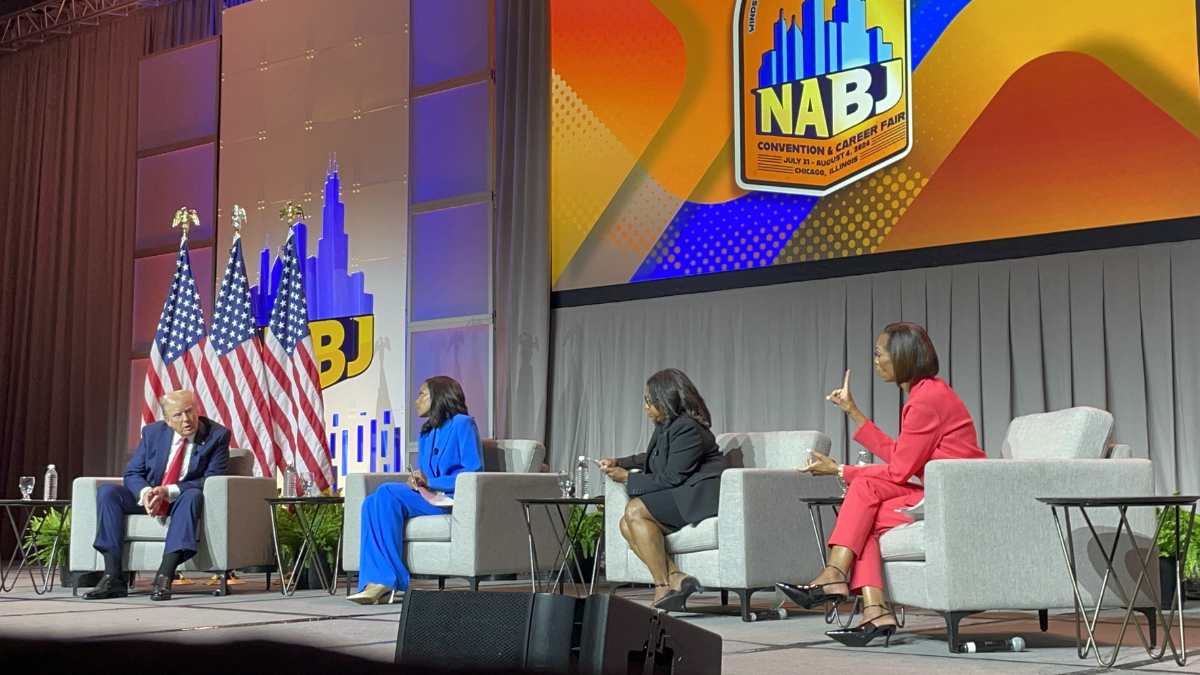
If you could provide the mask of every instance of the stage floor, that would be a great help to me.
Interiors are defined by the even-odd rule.
[[[139,638],[191,643],[227,641],[233,639],[263,639],[321,647],[380,661],[393,659],[400,605],[363,607],[347,602],[343,593],[331,597],[319,591],[301,591],[291,598],[280,597],[277,583],[267,593],[262,575],[249,575],[228,597],[212,597],[200,577],[193,585],[177,586],[174,600],[155,604],[148,599],[148,580],[140,579],[133,596],[115,601],[86,601],[72,597],[70,589],[57,589],[45,596],[35,596],[27,580],[10,593],[0,593],[0,637],[121,639]],[[1095,658],[1077,659],[1074,645],[1072,616],[1068,611],[1051,615],[1050,632],[1040,633],[1035,613],[989,612],[965,619],[961,628],[968,638],[1005,638],[1020,634],[1029,646],[1024,653],[948,654],[943,621],[938,614],[910,612],[907,625],[886,649],[880,643],[865,649],[847,649],[823,635],[828,628],[818,612],[795,612],[786,620],[743,624],[731,606],[728,614],[690,614],[678,616],[723,636],[723,673],[849,672],[870,673],[1097,673]],[[1150,661],[1131,627],[1117,668],[1142,672],[1200,672],[1200,608],[1187,611],[1189,664],[1180,669],[1169,658],[1159,662]],[[694,604],[706,611],[720,612],[716,594],[700,595]],[[652,593],[647,589],[620,590],[621,596],[648,604]],[[484,584],[491,591],[523,591],[528,587],[516,582]],[[1120,613],[1112,612],[1103,621],[1106,634],[1119,630]],[[771,593],[756,595],[755,606],[769,607]],[[417,588],[434,588],[432,583],[418,582]],[[447,588],[462,589],[466,586],[449,582]]]

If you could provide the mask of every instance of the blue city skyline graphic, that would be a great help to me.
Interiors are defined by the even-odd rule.
[[[345,207],[340,198],[340,179],[336,159],[331,159],[324,187],[324,203],[322,211],[322,233],[317,246],[317,255],[307,257],[307,224],[302,221],[294,224],[299,258],[304,261],[305,294],[308,306],[309,321],[373,314],[373,294],[365,292],[365,278],[362,272],[348,273],[348,237],[345,226]],[[282,261],[276,256],[273,261],[269,244],[260,251],[259,270],[259,284],[250,288],[251,300],[257,327],[267,327],[282,271]]]
[[[390,409],[384,409],[378,417],[373,417],[366,411],[360,411],[356,415],[333,412],[328,429],[330,452],[336,468],[334,479],[336,484],[355,469],[359,471],[393,473],[403,471],[406,467],[405,449],[400,421]]]
[[[789,23],[782,8],[773,26],[773,48],[763,53],[758,73],[758,87],[766,87],[889,60],[893,58],[893,44],[885,41],[882,27],[866,27],[866,0],[838,0],[833,7],[833,18],[825,21],[825,0],[804,0],[800,5],[798,26],[797,14],[792,14]]]

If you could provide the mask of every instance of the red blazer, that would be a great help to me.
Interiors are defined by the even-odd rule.
[[[857,477],[869,475],[899,484],[906,484],[912,476],[923,478],[925,463],[938,459],[981,459],[987,456],[978,446],[976,431],[969,413],[960,398],[942,379],[934,377],[921,380],[911,388],[901,413],[900,436],[894,440],[869,420],[854,434],[854,440],[886,463],[861,466],[846,465],[843,471],[843,479],[848,485]]]

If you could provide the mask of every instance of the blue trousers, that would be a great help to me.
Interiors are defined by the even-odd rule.
[[[358,588],[361,592],[368,583],[381,584],[397,590],[407,590],[411,577],[403,560],[404,546],[403,536],[406,521],[412,517],[450,513],[450,508],[431,505],[416,491],[407,485],[399,482],[383,484],[364,500],[361,511],[361,538],[360,567]]]
[[[93,547],[102,553],[121,552],[125,531],[125,515],[145,515],[145,509],[137,503],[137,498],[123,485],[106,484],[97,490],[97,531]],[[179,552],[184,553],[184,559],[190,558],[197,551],[198,525],[203,509],[203,496],[201,490],[193,488],[181,491],[179,497],[169,505],[169,515],[164,553]]]

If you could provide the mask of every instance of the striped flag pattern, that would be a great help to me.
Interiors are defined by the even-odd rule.
[[[147,371],[141,415],[142,427],[161,417],[160,397],[166,392],[183,389],[194,390],[198,370],[203,358],[202,340],[204,336],[204,320],[200,299],[192,270],[186,234],[181,240],[176,260],[176,270],[161,313],[150,355],[151,364]]]
[[[220,422],[230,429],[234,446],[252,451],[255,458],[254,473],[259,476],[274,476],[275,469],[284,465],[270,428],[271,415],[261,341],[256,329],[240,234],[235,234],[217,298],[210,333],[203,343],[203,358],[197,383],[196,393],[208,416]]]
[[[322,492],[331,488],[333,476],[323,421],[324,417],[318,368],[308,325],[308,316],[302,267],[298,254],[295,231],[292,227],[282,253],[282,271],[266,334],[264,361],[266,366],[269,403],[276,445],[281,449],[284,461],[295,466],[298,476],[310,475]]]

